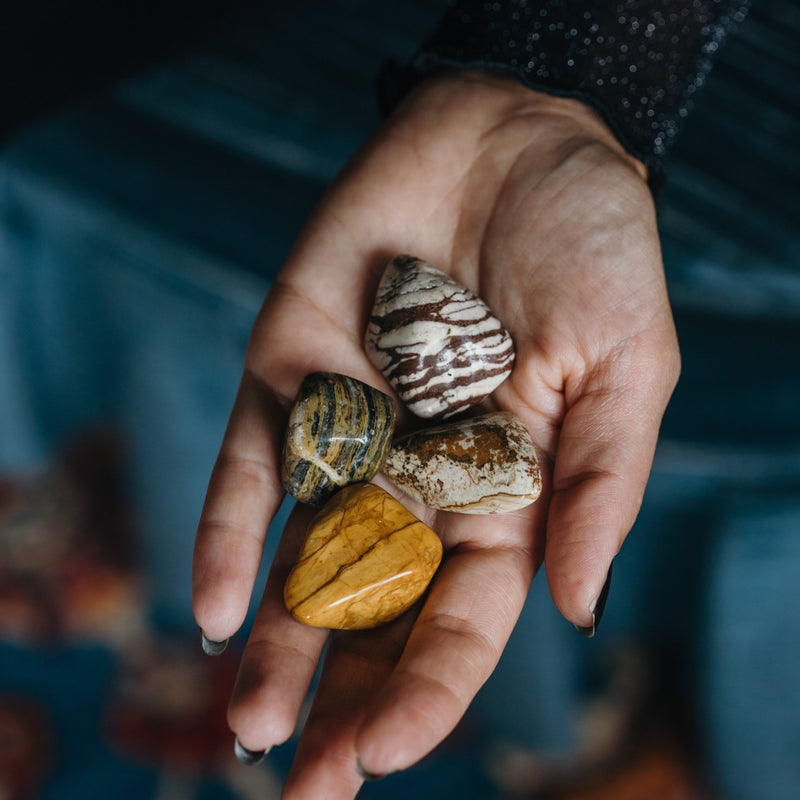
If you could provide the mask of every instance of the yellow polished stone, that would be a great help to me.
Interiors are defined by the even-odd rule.
[[[375,485],[363,483],[341,489],[313,518],[298,560],[287,580],[284,591],[286,607],[296,619],[311,626],[338,629],[359,629],[379,626],[401,615],[423,594],[441,561],[442,545],[436,533],[412,514],[388,493]]]

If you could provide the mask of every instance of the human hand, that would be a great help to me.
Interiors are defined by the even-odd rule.
[[[666,292],[653,207],[642,165],[627,155],[604,124],[580,102],[537,94],[510,80],[462,73],[440,76],[420,86],[345,169],[307,225],[268,296],[251,335],[242,382],[210,484],[196,540],[193,586],[196,619],[208,639],[225,640],[243,623],[260,559],[265,532],[284,495],[279,479],[280,447],[287,411],[305,374],[319,370],[342,372],[388,391],[385,381],[366,359],[362,342],[380,273],[391,256],[407,252],[432,262],[481,296],[514,336],[517,356],[512,376],[491,396],[492,407],[513,411],[521,418],[544,454],[545,491],[538,502],[522,511],[488,517],[435,512],[402,501],[441,535],[446,555],[423,606],[380,629],[331,635],[324,669],[285,790],[285,798],[353,798],[361,782],[357,769],[377,776],[406,768],[426,754],[450,732],[496,664],[520,612],[536,570],[544,559],[553,600],[566,619],[580,627],[594,627],[592,607],[602,590],[610,564],[636,517],[650,468],[660,420],[679,373],[679,356]],[[301,625],[283,608],[282,589],[311,513],[297,505],[282,538],[242,662],[229,713],[230,724],[243,747],[259,751],[289,738],[329,632]]]

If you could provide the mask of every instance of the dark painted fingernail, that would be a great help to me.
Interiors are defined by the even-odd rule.
[[[382,779],[386,775],[371,773],[367,771],[361,766],[360,762],[356,761],[356,770],[358,774],[364,781],[369,782],[374,782]]]
[[[262,763],[270,749],[257,751],[249,750],[242,745],[236,737],[234,744],[234,751],[239,761],[248,766],[254,766]]]
[[[228,644],[228,638],[220,641],[211,640],[204,635],[206,634],[202,634],[202,648],[205,654],[211,656],[218,656],[224,652]]]
[[[592,625],[587,627],[575,625],[576,630],[583,636],[589,638],[593,637],[596,633],[604,612],[607,600],[612,577],[613,561],[611,562],[605,582],[592,610]]]

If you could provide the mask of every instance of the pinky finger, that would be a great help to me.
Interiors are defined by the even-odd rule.
[[[251,372],[245,372],[237,396],[226,433],[212,474],[196,536],[193,569],[193,602],[195,617],[206,639],[215,642],[224,641],[236,632],[244,620],[261,559],[266,531],[283,498],[283,490],[279,478],[279,442],[285,413],[267,385]]]

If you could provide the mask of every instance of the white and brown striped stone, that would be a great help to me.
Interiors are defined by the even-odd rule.
[[[497,412],[470,419],[447,423],[402,437],[395,442],[382,467],[385,474],[411,497],[432,508],[471,514],[487,514],[517,510],[533,503],[540,495],[542,483],[535,445],[521,420],[510,412]]]
[[[515,356],[513,343],[509,334],[483,301],[472,292],[440,270],[417,258],[403,255],[390,260],[381,279],[365,338],[365,349],[370,360],[385,376],[407,407],[416,415],[424,418],[443,419],[461,412],[482,400],[498,387],[510,374]]]

